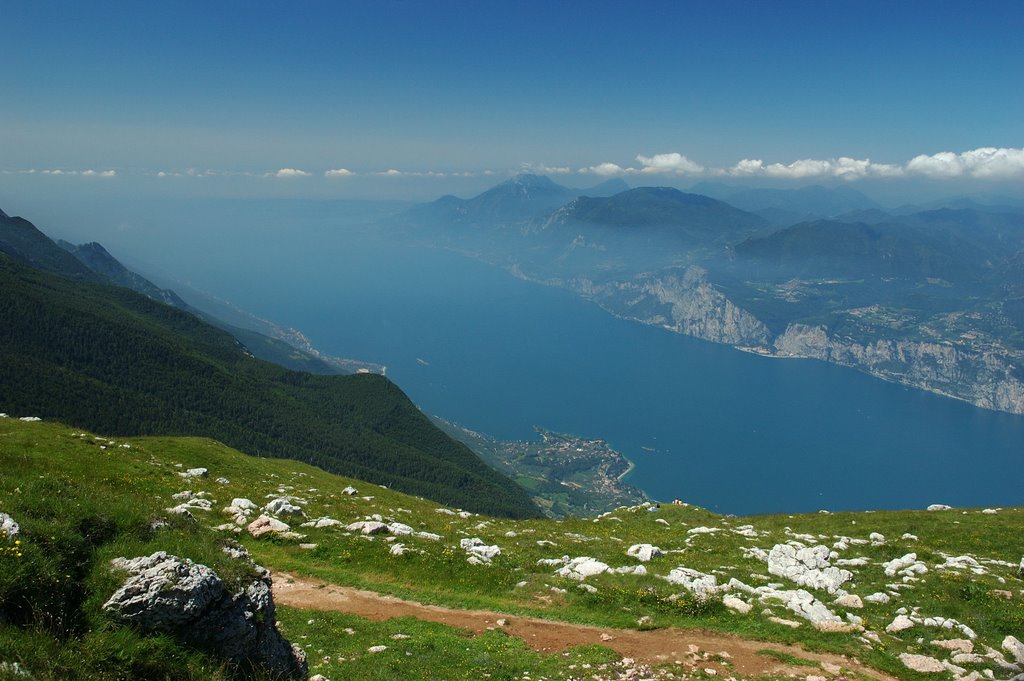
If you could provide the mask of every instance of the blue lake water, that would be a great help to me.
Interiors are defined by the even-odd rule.
[[[1024,418],[977,409],[964,403],[879,381],[858,372],[814,361],[766,359],[614,317],[568,292],[518,280],[495,268],[448,252],[364,244],[327,238],[318,245],[281,239],[235,271],[222,269],[217,292],[262,315],[303,330],[322,351],[386,364],[388,374],[424,410],[503,439],[533,439],[533,426],[605,439],[637,464],[629,479],[659,501],[678,498],[719,511],[739,514],[881,508],[921,508],[931,503],[971,506],[1018,505],[1024,503],[1020,479],[1024,455]]]

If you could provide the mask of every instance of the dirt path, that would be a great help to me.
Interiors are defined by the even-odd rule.
[[[439,623],[479,633],[499,627],[498,620],[503,620],[502,630],[521,639],[535,650],[554,653],[579,645],[601,644],[641,663],[654,664],[677,661],[687,667],[714,668],[720,672],[747,677],[795,673],[801,678],[811,673],[829,677],[839,675],[838,668],[858,672],[882,681],[895,681],[894,677],[861,665],[858,661],[837,655],[808,652],[799,647],[755,641],[707,630],[670,628],[647,631],[603,628],[486,611],[456,609],[424,604],[284,573],[275,574],[273,589],[275,602],[289,607],[350,613],[374,620],[383,620],[406,616]],[[767,648],[820,664],[819,670],[809,666],[793,667],[757,652]],[[728,670],[711,658],[726,653],[731,666]]]

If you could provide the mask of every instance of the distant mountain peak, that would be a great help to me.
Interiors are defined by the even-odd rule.
[[[517,174],[508,180],[497,186],[506,185],[543,186],[559,186],[555,182],[545,175],[540,175],[532,173],[525,172]]]
[[[1,208],[0,211],[0,219],[9,219],[9,217]]]

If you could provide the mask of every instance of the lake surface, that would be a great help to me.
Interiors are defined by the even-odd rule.
[[[503,439],[533,439],[533,426],[606,439],[637,464],[628,480],[661,501],[677,497],[721,512],[740,514],[882,508],[921,508],[931,503],[971,506],[1019,505],[1024,502],[1020,479],[1024,457],[1024,418],[980,410],[963,403],[880,381],[857,372],[814,361],[763,358],[614,317],[570,293],[518,280],[503,271],[452,253],[325,237],[319,245],[278,243],[254,269],[221,272],[218,293],[255,312],[304,331],[323,352],[378,362],[423,410]]]

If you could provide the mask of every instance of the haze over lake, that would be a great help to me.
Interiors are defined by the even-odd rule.
[[[259,212],[249,206],[245,258],[222,258],[215,268],[206,256],[193,256],[187,268],[195,284],[258,314],[302,330],[324,352],[385,364],[389,375],[423,410],[502,439],[533,439],[533,426],[605,439],[637,464],[629,480],[663,502],[677,497],[721,512],[741,514],[879,508],[921,508],[933,502],[964,506],[1014,505],[1023,501],[1018,478],[1024,440],[1024,418],[975,408],[968,404],[877,380],[855,371],[815,361],[768,359],[616,318],[570,293],[515,279],[503,271],[450,252],[409,247],[374,235],[371,229],[340,227],[329,211],[295,211],[295,204],[267,204]],[[225,252],[202,245],[235,237],[237,226],[216,231],[195,228],[193,252]]]

